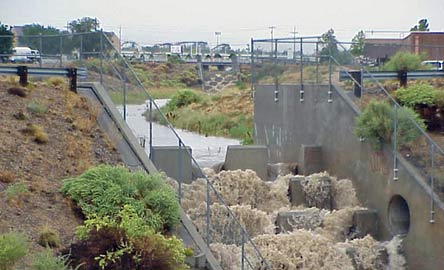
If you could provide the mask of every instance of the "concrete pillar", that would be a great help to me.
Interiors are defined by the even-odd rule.
[[[305,194],[303,189],[302,182],[305,178],[306,177],[302,176],[297,175],[299,176],[294,176],[290,178],[289,187],[289,193],[290,201],[293,206],[304,205],[305,203]]]
[[[362,238],[369,234],[374,238],[378,239],[378,214],[376,210],[372,209],[362,209],[356,210],[353,214],[353,225],[351,229],[351,235],[350,239],[358,238]]]
[[[301,171],[298,173],[301,173],[306,176],[312,174],[321,172],[324,170],[322,152],[322,147],[319,145],[301,145],[300,163],[299,161],[299,163]]]
[[[184,147],[181,148],[181,153],[179,158],[179,148],[178,146],[153,146],[153,162],[157,169],[166,173],[170,177],[175,179],[179,181],[179,177],[183,183],[192,183],[192,165],[191,158]],[[187,146],[186,148],[191,152],[191,148]],[[181,167],[179,167],[179,160],[180,158],[181,163]],[[180,171],[180,177],[178,176]]]
[[[268,154],[267,147],[262,145],[240,146],[242,145],[231,145],[227,147],[227,150],[224,167],[225,170],[235,170],[239,169],[243,170],[250,169],[256,172],[259,177],[265,181],[267,178],[267,170]]]

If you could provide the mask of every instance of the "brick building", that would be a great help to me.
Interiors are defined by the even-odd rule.
[[[399,51],[403,51],[418,54],[423,54],[426,60],[444,60],[444,32],[410,32],[410,34],[404,38],[394,39],[365,39],[364,53],[364,57],[383,61],[390,57]]]

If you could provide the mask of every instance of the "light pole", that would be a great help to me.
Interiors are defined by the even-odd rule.
[[[217,42],[216,45],[217,43],[216,48],[219,44],[219,37],[221,34],[221,32],[215,32],[216,38],[217,40]]]

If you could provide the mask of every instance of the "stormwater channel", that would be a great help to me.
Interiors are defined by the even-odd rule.
[[[177,132],[184,144],[192,149],[192,153],[197,162],[202,168],[211,166],[225,160],[226,149],[228,145],[239,145],[240,141],[239,140],[210,136],[207,137],[196,133],[184,130],[176,129]],[[147,110],[148,100],[146,103],[139,105],[127,105],[126,122],[137,138],[145,138],[146,143],[145,150],[149,155],[149,123],[142,114]],[[178,146],[178,140],[170,128],[153,122],[153,146]],[[160,107],[164,106],[168,101],[168,99],[158,99],[154,101]],[[123,110],[123,106],[117,106],[117,108],[122,114]]]

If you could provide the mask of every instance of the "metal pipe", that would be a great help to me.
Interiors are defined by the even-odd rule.
[[[127,75],[123,74],[123,103],[123,116],[125,123],[126,121],[127,110],[126,105],[126,76]]]

